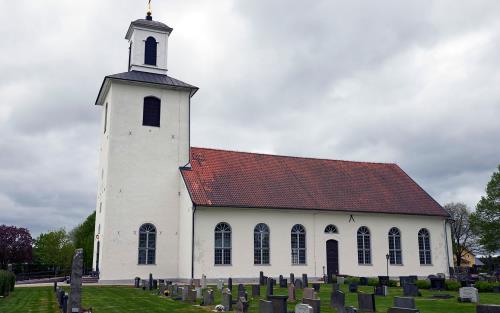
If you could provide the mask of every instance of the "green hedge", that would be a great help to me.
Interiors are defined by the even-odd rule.
[[[477,288],[479,292],[492,292],[494,287],[496,286],[500,286],[500,283],[497,282],[497,283],[482,281],[477,281],[474,285],[475,288]]]
[[[460,287],[461,289],[461,284],[457,281],[453,280],[446,280],[445,283],[446,290],[453,291],[458,291]]]
[[[431,285],[431,284],[429,280],[418,280],[417,279],[416,284],[419,289],[430,289]]]
[[[15,281],[15,275],[11,272],[0,270],[0,295],[7,297],[10,292],[14,291]]]

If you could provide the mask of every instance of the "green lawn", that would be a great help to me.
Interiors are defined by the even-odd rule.
[[[195,306],[159,296],[154,293],[128,287],[89,286],[83,288],[83,306],[93,308],[95,313],[136,312],[175,312],[184,313],[203,312],[212,308]],[[17,288],[8,298],[0,299],[0,313],[34,312],[53,313],[57,312],[55,296],[50,287],[39,287],[37,288]],[[431,299],[430,295],[438,293],[422,290],[423,296],[416,299],[417,306],[421,313],[440,313],[444,312],[463,313],[475,313],[475,305],[468,303],[458,303],[456,299],[441,300]],[[390,288],[390,297],[376,297],[377,312],[387,312],[393,301],[392,296],[402,296],[402,288]],[[319,295],[322,300],[321,313],[332,313],[336,311],[329,308],[329,302],[331,287],[323,284]],[[500,294],[488,293],[480,293],[480,303],[500,304]],[[346,293],[346,304],[358,307],[356,293],[347,293],[347,284],[342,288]],[[250,312],[258,313],[258,298],[250,299]],[[360,291],[372,292],[374,287],[360,286]],[[287,294],[286,289],[275,289],[275,294]],[[220,303],[220,293],[216,291],[216,303]],[[289,303],[289,309],[293,310],[295,303]],[[233,294],[237,294],[237,286],[233,286]],[[301,291],[297,291],[297,299],[301,298]],[[446,292],[456,297],[458,292]],[[265,294],[265,288],[261,287],[261,293]],[[247,288],[250,295],[251,288]]]

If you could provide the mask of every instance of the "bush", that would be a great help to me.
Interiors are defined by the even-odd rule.
[[[14,291],[15,281],[15,275],[11,272],[0,270],[0,295],[7,297],[10,292]]]
[[[479,292],[492,292],[494,287],[496,286],[500,286],[500,283],[496,283],[483,281],[477,281],[474,285],[474,287],[478,289]]]
[[[400,281],[394,280],[389,280],[389,286],[387,287],[397,287],[399,282]]]
[[[446,280],[445,282],[446,290],[453,291],[458,291],[461,286],[462,285],[458,282],[454,280]]]
[[[419,289],[430,289],[431,286],[430,281],[426,280],[418,280],[417,279],[416,284]]]
[[[357,277],[347,276],[345,280],[346,284],[354,283],[358,283],[359,285],[360,279],[361,278]]]
[[[376,278],[369,278],[368,281],[368,285],[371,286],[377,286],[379,284],[379,280]]]

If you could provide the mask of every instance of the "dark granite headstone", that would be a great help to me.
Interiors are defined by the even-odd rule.
[[[252,297],[259,296],[260,296],[260,285],[255,285],[257,284],[253,285],[252,286]]]
[[[153,290],[156,290],[158,287],[158,280],[154,279],[153,282]]]
[[[53,284],[53,291],[56,292],[57,288],[57,281],[54,281]]]
[[[354,282],[353,282],[349,284],[349,292],[357,292],[358,290],[358,283]]]
[[[339,290],[340,290],[340,285],[336,283],[332,283],[332,290],[333,292]]]
[[[280,288],[287,288],[288,282],[286,278],[281,278],[279,284]]]
[[[316,292],[319,292],[320,290],[320,285],[321,287],[320,283],[313,283],[312,286]]]
[[[273,310],[274,313],[287,313],[287,298],[289,297],[282,295],[271,295],[268,300],[272,302]]]
[[[394,306],[396,307],[403,308],[416,309],[415,300],[413,297],[394,297]]]
[[[228,278],[228,287],[227,287],[232,293],[232,286],[233,288],[232,282],[232,278]]]
[[[259,283],[260,285],[264,285],[264,276],[263,271],[260,271],[259,276]]]
[[[313,308],[313,312],[316,313],[320,313],[320,303],[321,305],[320,299],[314,299],[304,298],[302,301],[302,303],[307,304]]]
[[[140,277],[135,277],[134,280],[134,286],[135,288],[139,288],[140,286],[140,279],[141,281]]]
[[[378,276],[379,280],[379,285],[385,286],[389,286],[389,276]]]
[[[294,273],[290,273],[289,279],[290,283],[294,283],[295,281]]]
[[[153,288],[153,276],[151,272],[149,275],[148,290],[152,290]]]
[[[476,307],[476,313],[500,313],[500,305],[486,304],[478,304]]]
[[[239,284],[238,287],[238,298],[245,298],[243,299],[248,300],[248,295],[243,284]]]
[[[259,302],[259,313],[274,313],[273,309],[273,305],[271,301],[262,300],[262,298]]]
[[[341,290],[336,290],[331,293],[330,302],[330,307],[337,309],[339,312],[345,305],[345,296],[344,292],[340,291]]]
[[[418,287],[414,284],[405,284],[403,288],[403,295],[406,297],[415,297],[420,296],[420,293]]]
[[[429,289],[438,290],[445,290],[445,278],[439,277],[431,277],[430,280],[431,284],[431,288]]]
[[[304,288],[307,287],[308,287],[308,278],[307,274],[303,273],[305,274],[302,274],[302,279]]]
[[[358,306],[360,311],[367,312],[376,312],[375,299],[375,298],[374,294],[358,293]]]
[[[300,289],[303,289],[304,287],[303,283],[301,279],[296,279],[294,283],[295,287],[296,285],[296,288]]]
[[[387,296],[388,294],[388,287],[383,285],[379,285],[374,287],[374,294],[378,296]]]
[[[71,277],[71,282],[70,293],[68,303],[67,312],[75,313],[73,312],[79,313],[81,308],[81,299],[82,295],[81,292],[82,286],[83,264],[83,249],[76,249],[73,259]]]
[[[368,284],[368,278],[366,277],[360,277],[360,280],[359,285],[363,286],[367,286]]]
[[[266,289],[266,296],[268,300],[269,298],[269,296],[273,295],[273,284],[272,279],[268,279]]]
[[[68,307],[71,306],[71,305],[68,294],[65,293],[63,296],[62,301],[62,313],[71,313],[71,309]]]

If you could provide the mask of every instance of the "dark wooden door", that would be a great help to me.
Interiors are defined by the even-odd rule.
[[[100,254],[100,241],[97,241],[96,256],[96,272],[99,272],[99,264],[100,256],[99,258]]]
[[[327,267],[327,273],[328,277],[332,277],[332,275],[337,275],[339,274],[338,253],[338,243],[337,241],[332,239],[327,241],[326,244]]]

